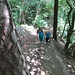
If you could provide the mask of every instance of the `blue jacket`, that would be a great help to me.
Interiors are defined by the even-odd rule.
[[[44,40],[44,33],[40,31],[38,32],[39,36],[39,40],[42,41]]]
[[[50,32],[47,32],[46,34],[46,38],[50,38]]]

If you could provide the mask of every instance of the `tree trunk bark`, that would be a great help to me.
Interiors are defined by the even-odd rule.
[[[22,52],[22,46],[21,46],[19,38],[13,22],[13,21],[10,8],[9,4],[7,0],[0,0],[0,75],[29,75],[27,68],[26,70],[26,65],[25,61],[26,61],[24,56]]]
[[[58,11],[58,0],[54,0],[54,17],[53,30],[53,37],[57,42],[57,23]]]
[[[69,45],[71,41],[72,40],[70,40],[73,32],[74,26],[75,14],[75,12],[72,7],[69,3],[68,0],[66,0],[67,4],[69,5],[70,9],[68,13],[68,17],[67,15],[68,19],[69,27],[67,33],[68,33],[67,36],[67,40],[65,46],[66,52],[67,52]]]

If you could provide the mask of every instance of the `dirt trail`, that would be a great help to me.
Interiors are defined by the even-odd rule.
[[[32,47],[26,49],[25,51],[25,55],[27,60],[28,65],[28,69],[30,70],[31,75],[69,75],[69,73],[68,73],[64,64],[63,61],[59,55],[59,54],[55,47],[54,47],[52,42],[49,43],[45,45],[44,43],[42,44],[38,44],[40,43],[36,44],[30,46]]]
[[[24,29],[20,27],[20,31],[18,30],[19,35],[22,42],[22,45],[24,49],[24,51],[23,51],[25,55],[25,57],[27,61],[27,67],[31,75],[70,75],[66,68],[64,63],[63,62],[62,58],[60,57],[60,53],[58,52],[56,47],[54,43],[54,40],[51,38],[49,43],[46,44],[45,42],[42,44],[40,44],[38,39],[37,36],[31,34],[27,31]],[[17,29],[19,29],[18,27]]]

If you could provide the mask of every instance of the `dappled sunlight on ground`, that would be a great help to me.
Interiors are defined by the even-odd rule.
[[[63,55],[64,60],[67,64],[64,65],[63,61],[60,56],[61,56],[57,51],[55,46],[52,41],[53,41],[52,38],[51,38],[49,43],[45,44],[47,43],[40,44],[38,38],[39,37],[34,34],[36,34],[36,30],[32,28],[30,27],[26,27],[27,29],[26,31],[24,27],[26,26],[23,27],[22,25],[20,28],[21,29],[17,28],[20,29],[18,31],[21,42],[22,45],[24,49],[23,52],[27,61],[26,60],[27,65],[26,66],[29,71],[31,75],[70,75],[66,72],[66,68],[64,67],[68,67],[67,71],[68,70],[69,73],[70,71],[71,75],[75,75],[75,66],[71,64],[69,64],[71,63],[65,60],[67,60]],[[31,28],[31,30],[29,29]]]
[[[53,51],[52,49],[50,53],[50,50],[47,50],[47,49],[49,45],[50,44],[52,43],[45,44],[47,43],[39,44],[41,43],[36,43],[38,44],[31,45],[31,47],[28,47],[28,48],[24,50],[24,52],[27,62],[27,67],[31,75],[55,75],[56,72],[56,75],[61,75],[59,74],[63,75],[64,73],[63,74],[63,69],[66,70],[66,69],[61,66],[60,63],[61,62],[62,62],[61,58]],[[66,75],[69,75],[67,72]],[[55,53],[55,55],[53,55],[54,53]],[[58,68],[59,65],[60,68]]]
[[[43,69],[41,65],[41,56],[43,56],[44,52],[45,51],[41,51],[41,50],[36,44],[36,47],[32,48],[34,47],[29,48],[29,50],[25,50],[24,53],[26,57],[27,63],[27,67],[30,72],[31,75],[47,75],[47,74]],[[42,49],[44,49],[43,46]]]
[[[75,61],[74,63],[72,59],[72,61],[68,59],[65,58],[66,63],[65,67],[66,66],[69,73],[71,73],[71,75],[74,75],[75,73],[75,65],[74,67]]]

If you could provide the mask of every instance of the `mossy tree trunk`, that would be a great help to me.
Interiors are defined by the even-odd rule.
[[[71,37],[73,32],[74,26],[75,14],[75,12],[72,7],[69,1],[67,0],[67,4],[69,5],[70,9],[68,13],[68,25],[69,23],[67,34],[67,38],[65,46],[65,50],[68,54],[68,49],[71,41]]]

